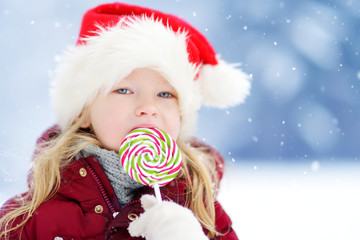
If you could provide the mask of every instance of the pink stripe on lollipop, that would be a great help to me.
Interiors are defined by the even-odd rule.
[[[146,166],[148,168],[155,168],[156,170],[156,166],[153,166],[149,165],[145,162],[143,162],[144,166]]]
[[[137,168],[139,173],[138,176],[143,175],[145,174],[142,173],[142,169],[138,166],[140,165],[136,164],[136,168]]]
[[[127,157],[127,155],[129,151],[129,149],[125,149],[127,150],[123,153],[121,160],[122,165],[124,165]]]
[[[138,156],[139,152],[140,152],[145,148],[147,147],[144,146],[142,147],[139,148],[139,150],[138,148],[134,154],[136,156]],[[139,146],[139,145],[138,144],[138,146]]]
[[[156,145],[160,145],[160,143],[156,137],[157,136],[152,135],[147,133],[148,134],[143,134],[150,137],[156,144]]]
[[[161,139],[162,140],[166,142],[162,132],[161,132],[158,130],[154,128],[153,131],[156,132]]]
[[[146,183],[148,182],[144,180],[141,175],[138,175],[138,177],[139,177],[141,182],[143,183],[141,184],[148,185],[150,184]]]
[[[158,178],[151,176],[150,177],[151,179],[157,181],[161,181],[162,179],[163,178]]]
[[[132,156],[134,151],[137,149],[133,147],[132,146],[130,153],[129,151],[129,156]],[[138,146],[137,144],[136,147]]]
[[[173,152],[172,150],[172,156],[171,154],[172,158],[175,154],[175,151],[176,147],[174,147],[172,148]],[[173,146],[176,146],[176,144],[174,140],[172,140]]]
[[[170,174],[177,172],[178,172],[181,167],[181,165],[180,165],[175,168],[169,171],[169,175]]]

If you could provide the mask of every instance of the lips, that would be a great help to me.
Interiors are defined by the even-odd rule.
[[[144,123],[142,124],[137,125],[130,131],[132,131],[139,128],[157,128],[157,126],[153,124],[148,123]]]

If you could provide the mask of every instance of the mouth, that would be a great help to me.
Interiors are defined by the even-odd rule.
[[[133,129],[132,128],[130,132],[136,129],[141,128],[159,128],[153,124],[143,123],[145,124],[142,124],[136,125]]]

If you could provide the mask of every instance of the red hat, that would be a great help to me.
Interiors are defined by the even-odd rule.
[[[249,94],[250,88],[249,76],[232,65],[221,60],[203,34],[181,18],[152,9],[120,3],[102,4],[87,11],[84,15],[78,40],[76,45],[69,48],[54,80],[51,91],[51,95],[58,118],[58,123],[62,129],[67,128],[79,115],[84,107],[89,105],[100,91],[108,91],[119,81],[124,78],[137,68],[151,68],[162,74],[177,91],[179,97],[180,109],[182,116],[180,136],[187,138],[194,134],[197,112],[202,104],[222,108],[230,107],[243,102]]]

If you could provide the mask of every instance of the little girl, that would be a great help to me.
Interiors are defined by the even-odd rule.
[[[68,49],[54,79],[51,90],[51,96],[57,117],[57,124],[46,131],[38,141],[28,181],[29,191],[11,199],[0,209],[0,239],[106,239],[191,240],[214,239],[232,240],[238,239],[231,225],[231,220],[216,199],[219,183],[223,173],[223,161],[217,152],[194,138],[197,112],[202,104],[223,108],[242,103],[250,91],[249,76],[219,58],[212,47],[200,32],[180,18],[151,9],[119,3],[101,5],[87,11],[84,17],[76,46]],[[153,189],[136,182],[128,176],[121,166],[118,153],[121,142],[130,131],[140,127],[156,127],[168,133],[178,143],[183,160],[180,172],[177,178],[161,189],[163,202],[157,203],[153,196]]]

